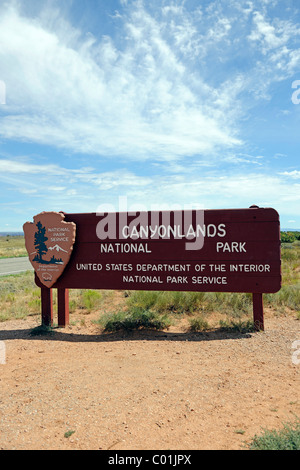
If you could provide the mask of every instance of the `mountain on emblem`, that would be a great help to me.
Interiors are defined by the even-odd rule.
[[[50,288],[62,274],[69,261],[73,248],[76,232],[76,225],[72,222],[64,222],[64,213],[52,212],[43,212],[33,217],[34,223],[26,222],[23,226],[25,237],[25,243],[30,261],[40,281],[46,286]]]
[[[62,248],[58,245],[56,245],[52,247],[49,247],[49,250],[54,251],[52,250],[56,250],[57,252],[61,251],[68,252]]]

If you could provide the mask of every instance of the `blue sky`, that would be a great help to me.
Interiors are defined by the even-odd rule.
[[[300,124],[300,6],[297,0],[220,0],[216,1],[192,0],[118,0],[2,1],[0,8],[0,231],[19,231],[25,222],[41,211],[95,212],[106,203],[119,210],[119,197],[126,198],[128,209],[203,207],[208,209],[248,207],[253,204],[278,209],[282,227],[300,229],[300,167],[299,162]]]

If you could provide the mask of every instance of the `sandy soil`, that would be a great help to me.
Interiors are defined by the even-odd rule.
[[[277,318],[267,311],[265,332],[241,335],[233,333],[210,332],[205,334],[190,334],[182,325],[163,332],[141,332],[110,334],[102,334],[91,321],[93,316],[89,316],[84,326],[72,326],[55,330],[53,337],[30,337],[31,329],[39,324],[39,318],[0,323],[0,341],[4,341],[6,350],[6,363],[0,366],[0,420],[0,450],[98,449],[125,450],[166,450],[243,449],[252,437],[264,429],[280,428],[284,422],[300,417],[300,366],[292,363],[292,343],[300,338],[300,323],[291,316]],[[67,431],[74,431],[69,437],[64,437]]]

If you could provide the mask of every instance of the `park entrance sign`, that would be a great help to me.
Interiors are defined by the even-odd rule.
[[[92,213],[72,214],[45,212],[34,217],[34,223],[24,223],[26,246],[36,274],[36,283],[42,290],[42,323],[52,323],[52,288],[58,288],[58,308],[59,326],[65,326],[68,322],[68,289],[99,289],[222,292],[244,292],[253,294],[254,320],[258,329],[264,329],[262,294],[278,292],[281,286],[280,232],[279,215],[274,209],[253,207],[246,209],[204,210],[127,213]]]
[[[73,222],[65,222],[63,213],[45,212],[34,217],[34,223],[27,222],[23,227],[25,238],[25,243],[31,264],[33,265],[35,272],[40,281],[48,287],[51,287],[56,282],[63,272],[69,261],[75,240],[76,226]]]

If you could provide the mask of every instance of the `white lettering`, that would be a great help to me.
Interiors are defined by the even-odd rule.
[[[143,457],[127,456],[126,457],[120,456],[117,454],[116,453],[115,457],[109,457],[108,462],[108,464],[115,465],[134,465],[138,469],[141,464]]]
[[[129,232],[128,234],[129,226],[125,226],[124,228],[123,226],[122,233],[122,238],[126,239],[129,238]],[[125,233],[126,231],[126,235]]]
[[[223,265],[218,265],[210,264],[209,267],[210,267],[210,271],[218,271],[225,272],[226,270],[226,265],[222,264]]]
[[[300,80],[293,81],[292,88],[296,88],[299,87],[299,89],[295,91],[292,95],[292,100],[293,104],[297,104],[296,105],[300,104],[300,98],[298,97],[300,94]]]
[[[217,229],[215,225],[209,224],[207,228],[207,236],[210,237],[215,237],[217,233]]]
[[[201,271],[202,272],[205,270],[206,266],[205,264],[201,264],[201,265],[196,264],[195,267],[195,271],[197,272]]]
[[[176,283],[177,285],[177,283],[181,284],[188,283],[188,281],[187,276],[167,276],[167,283],[172,283],[170,284]]]
[[[0,80],[0,105],[5,105],[6,103],[6,85],[4,81]]]
[[[230,267],[230,271],[233,272],[270,272],[271,270],[271,268],[269,264],[264,265],[262,264],[257,265],[253,264],[231,264]]]
[[[102,243],[100,246],[100,252],[103,253],[149,253],[153,252],[148,248],[148,243],[143,244],[141,243],[123,243],[125,244],[117,243]]]
[[[108,271],[132,271],[133,269],[133,268],[132,264],[106,264],[105,268],[107,272]]]
[[[97,271],[101,271],[103,267],[102,264],[88,263],[77,263],[76,266],[76,270],[80,271],[92,270]]]
[[[216,247],[217,252],[219,253],[220,251],[224,253],[225,252],[231,252],[229,253],[237,252],[241,253],[242,252],[247,252],[245,248],[246,242],[224,242],[226,243],[221,242],[217,242]]]
[[[219,237],[223,237],[226,236],[226,228],[225,224],[220,224],[218,227],[218,235]]]
[[[296,350],[292,355],[292,361],[294,365],[299,365],[300,363],[300,340],[297,340],[292,343],[292,349],[296,349]]]
[[[155,234],[157,233],[157,228],[159,227],[155,226],[154,230],[151,225],[150,227],[148,227],[150,228],[151,235],[150,236],[151,238],[155,238]]]
[[[144,271],[142,272],[148,271],[169,272],[189,272],[190,270],[191,265],[189,264],[183,264],[185,265],[177,264],[169,264],[165,263],[167,264],[156,264],[158,265],[150,264],[137,264],[136,267],[137,271]]]
[[[116,214],[112,213],[109,213],[99,221],[96,228],[96,232],[97,236],[100,240],[111,239],[116,239]]]
[[[227,278],[225,277],[218,277],[200,276],[192,276],[192,283],[195,284],[220,284],[218,285],[224,284],[222,285],[227,284]]]
[[[123,275],[123,282],[134,283],[155,283],[162,284],[163,282],[160,277],[161,276],[141,276],[137,275],[133,276],[127,276]]]
[[[0,341],[0,365],[2,365],[6,364],[6,347],[4,342],[2,341]]]

